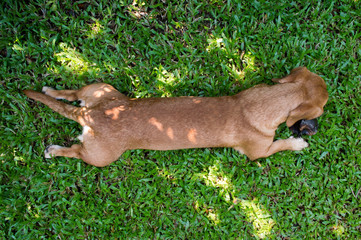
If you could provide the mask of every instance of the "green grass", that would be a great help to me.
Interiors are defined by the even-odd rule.
[[[0,239],[125,239],[304,239],[361,239],[361,192],[360,109],[361,103],[360,66],[361,9],[359,1],[264,1],[136,1],[48,1],[38,0],[27,2],[5,0],[0,3],[0,137]],[[79,160],[65,158],[43,159],[43,150],[50,144],[70,145],[81,131],[77,124],[26,98],[20,90],[27,89],[39,90],[45,85],[59,89],[76,88],[95,82],[108,82],[130,97],[173,96],[191,95],[202,96],[230,95],[260,83],[272,84],[271,79],[284,76],[293,68],[302,65],[322,76],[327,83],[330,97],[320,121],[319,134],[306,138],[311,147],[299,152],[281,152],[255,163],[231,149],[196,149],[160,152],[142,150],[128,151],[116,162],[105,168],[97,168],[86,164]],[[283,125],[278,132],[278,139],[290,136],[290,131]]]

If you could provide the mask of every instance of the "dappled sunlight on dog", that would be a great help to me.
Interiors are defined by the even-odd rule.
[[[109,87],[105,85],[105,86],[102,87],[95,91],[94,90],[93,96],[97,98],[101,98],[103,96],[107,93],[112,92],[110,91],[114,90]]]
[[[111,116],[112,121],[113,120],[117,120],[119,117],[120,112],[122,112],[126,110],[125,106],[121,105],[122,106],[118,106],[111,109],[105,110],[105,114],[108,116]]]
[[[94,123],[94,119],[91,116],[91,114],[92,110],[87,110],[84,106],[81,110],[81,112],[79,116],[78,115],[78,120],[81,125],[83,126],[90,123],[90,124]]]
[[[197,130],[195,128],[191,128],[188,132],[187,137],[190,142],[194,144],[198,143],[197,142],[196,135],[197,137]]]
[[[196,104],[198,104],[202,102],[201,99],[197,98],[199,99],[193,99],[192,102]]]
[[[153,118],[150,118],[148,122],[152,125],[156,127],[159,131],[163,131],[163,124],[159,122],[156,118],[152,117]]]
[[[166,133],[168,137],[172,140],[174,140],[174,132],[172,128],[168,127]]]
[[[188,133],[186,135],[188,140],[189,141],[194,144],[197,144],[197,131],[195,128],[190,128],[189,130],[185,130],[183,131]],[[148,123],[157,128],[160,132],[164,132],[164,124],[163,124],[154,117],[151,117],[148,121]],[[172,127],[167,127],[167,129],[165,132],[168,137],[172,140],[174,140],[174,132]]]

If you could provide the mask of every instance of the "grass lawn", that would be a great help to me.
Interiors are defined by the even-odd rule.
[[[235,1],[210,0],[206,1],[91,1],[17,1],[3,0],[0,4],[0,162],[0,239],[260,239],[361,239],[361,153],[360,148],[361,64],[361,4],[358,0],[324,1],[267,1],[263,0]],[[77,88],[96,82],[109,83],[130,97],[213,96],[231,95],[260,83],[272,84],[271,78],[282,77],[296,66],[304,66],[323,77],[328,85],[330,99],[320,120],[319,132],[314,136],[306,138],[311,147],[299,152],[281,152],[255,163],[231,149],[196,149],[172,151],[159,151],[137,150],[125,152],[119,160],[107,167],[99,168],[88,165],[80,160],[67,158],[44,159],[43,152],[47,145],[54,144],[70,146],[81,132],[80,125],[63,117],[41,104],[28,99],[21,93],[23,89],[41,90],[44,85],[58,89]],[[288,138],[292,133],[282,124],[277,133],[277,138]]]

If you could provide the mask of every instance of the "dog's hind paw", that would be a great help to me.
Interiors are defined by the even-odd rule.
[[[54,89],[50,87],[45,86],[42,88],[42,92],[47,95],[49,95],[48,92],[52,90],[54,90]]]
[[[297,138],[291,137],[290,136],[289,141],[292,141],[292,150],[297,151],[299,151],[309,146],[309,144],[302,138]]]
[[[64,148],[58,145],[50,145],[48,146],[47,146],[44,152],[45,159],[46,158],[52,158],[53,155],[54,157],[54,154],[55,156],[54,151],[61,148]]]

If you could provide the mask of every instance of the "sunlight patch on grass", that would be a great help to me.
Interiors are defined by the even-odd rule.
[[[73,74],[79,75],[81,76],[87,73],[88,74],[93,76],[98,75],[96,74],[100,72],[100,68],[94,63],[88,60],[85,56],[74,49],[69,47],[68,47],[66,43],[60,43],[59,47],[63,50],[60,52],[55,54],[56,60],[61,63],[63,68],[59,67],[53,66],[54,68],[48,70],[52,70],[57,74],[61,73],[64,69],[70,73]]]
[[[219,212],[214,209],[215,208],[210,207],[203,203],[204,204],[200,204],[199,201],[196,201],[192,203],[193,207],[198,213],[203,214],[212,222],[216,225],[217,225],[221,222],[220,220],[220,216]]]
[[[208,40],[207,38],[208,45],[206,49],[207,52],[210,52],[212,50],[219,49],[224,51],[226,50],[225,47],[224,41],[226,41],[222,38],[209,38]]]
[[[26,161],[24,157],[23,156],[19,156],[17,151],[18,150],[14,148],[13,151],[13,159],[16,165],[16,166],[21,165],[25,165],[26,163]]]
[[[245,74],[244,70],[239,69],[235,64],[231,63],[227,64],[227,69],[231,76],[237,80],[241,80],[245,78]]]
[[[87,37],[93,39],[95,38],[102,35],[104,27],[102,26],[98,20],[95,20],[95,23],[94,23],[90,25],[90,29],[86,35],[89,36]]]
[[[41,214],[39,210],[40,209],[34,209],[32,208],[30,203],[27,203],[27,211],[30,215],[31,216],[36,219],[40,218],[41,217],[40,214]]]
[[[198,179],[202,179],[208,186],[217,187],[219,187],[223,189],[231,189],[233,188],[233,184],[231,182],[230,178],[228,178],[224,173],[223,174],[219,168],[218,164],[216,164],[208,168],[208,173],[204,172],[204,173],[195,174]]]
[[[251,54],[244,51],[240,51],[238,47],[235,43],[235,40],[227,38],[222,33],[222,37],[214,37],[212,34],[208,40],[207,38],[208,45],[205,50],[211,54],[215,53],[221,56],[227,60],[227,62],[221,64],[231,77],[232,77],[236,80],[244,80],[247,72],[251,72],[256,70],[255,57]]]
[[[132,17],[137,18],[135,19],[140,19],[144,16],[148,15],[148,14],[144,9],[145,2],[137,0],[133,0],[133,3],[128,7],[128,11]]]
[[[24,48],[17,44],[14,44],[12,48],[14,50],[19,51],[23,51],[24,49]]]
[[[207,215],[206,215],[208,219],[212,221],[215,225],[218,225],[220,223],[219,214],[218,212],[213,209],[209,209]]]
[[[333,226],[332,227],[333,234],[334,232],[338,237],[342,237],[342,235],[343,235],[345,231],[345,227],[340,224],[337,224]]]
[[[177,180],[174,175],[175,174],[172,174],[169,170],[165,169],[159,169],[158,172],[158,174],[169,181],[175,181]]]
[[[227,69],[229,73],[234,79],[239,80],[245,80],[246,73],[248,72],[252,72],[256,70],[255,63],[255,57],[249,53],[244,54],[243,52],[241,55],[242,60],[242,64],[243,68],[241,68],[236,64],[232,61],[229,61],[231,62],[227,64]]]
[[[173,73],[169,73],[166,69],[165,70],[161,64],[157,69],[157,66],[154,70],[156,71],[157,75],[157,80],[163,83],[170,85],[174,83],[176,79],[176,78]]]
[[[176,71],[175,73],[168,72],[166,69],[165,70],[161,64],[159,67],[155,67],[154,70],[154,72],[156,76],[157,83],[157,87],[158,89],[163,91],[162,97],[168,97],[172,95],[172,93],[171,91],[167,91],[165,87],[174,86],[179,78],[179,72]]]
[[[195,200],[192,205],[193,205],[193,208],[199,213],[203,214],[212,222],[216,225],[217,225],[221,222],[220,219],[220,213],[210,206],[207,205],[203,203],[199,203],[199,201],[197,200]],[[178,180],[171,172],[166,169],[159,169],[158,172],[158,174],[166,179],[171,182],[177,182]],[[228,197],[229,199],[229,194]]]
[[[271,217],[270,213],[266,210],[259,207],[255,200],[250,201],[248,200],[237,199],[233,201],[239,204],[239,205],[246,214],[248,219],[248,221],[252,222],[254,231],[254,233],[257,237],[262,239],[267,237],[271,232],[272,229],[275,224],[275,222]]]
[[[243,57],[242,63],[246,66],[243,70],[243,72],[246,71],[254,71],[256,70],[255,57],[249,53],[245,53]]]
[[[245,213],[249,222],[252,222],[254,231],[254,235],[261,239],[265,238],[270,234],[275,222],[268,211],[262,208],[256,203],[257,201],[256,199],[251,201],[247,200],[237,199],[232,200],[234,204],[229,209],[233,208],[235,205],[239,205],[244,213]],[[231,190],[235,189],[235,188],[231,181],[231,178],[227,177],[222,171],[219,166],[220,162],[215,162],[217,163],[210,167],[209,166],[208,173],[202,173],[196,174],[196,177],[203,180],[209,186],[218,187],[222,190]],[[230,197],[229,193],[222,192],[225,202],[230,202]],[[215,213],[212,211],[210,215],[208,211],[207,217],[210,219],[214,218],[217,219]]]

